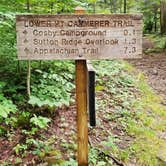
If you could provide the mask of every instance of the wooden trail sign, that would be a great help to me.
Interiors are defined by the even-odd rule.
[[[16,19],[17,39],[18,55],[19,60],[35,60],[72,59],[116,59],[137,58],[141,57],[142,51],[142,14],[91,14],[76,14],[72,15],[17,15]]]
[[[91,14],[93,15],[84,14],[85,10],[77,7],[74,15],[16,15],[16,22],[17,38],[18,58],[20,60],[54,60],[75,59],[76,75],[76,94],[77,116],[77,133],[78,151],[77,158],[79,166],[88,166],[88,131],[87,118],[88,98],[87,85],[88,80],[94,83],[95,72],[90,70],[86,60],[97,59],[117,59],[140,58],[142,53],[142,14],[106,14],[108,15],[100,14]],[[92,126],[96,124],[95,117],[91,116],[92,120]],[[91,71],[92,76],[89,80],[88,71]],[[92,85],[93,88],[90,94],[94,96],[94,86]],[[93,113],[91,114],[95,115],[94,109],[96,105],[92,105]],[[93,96],[92,102],[95,103]]]

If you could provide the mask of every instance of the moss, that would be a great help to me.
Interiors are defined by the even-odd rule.
[[[159,137],[159,133],[166,131],[166,107],[161,104],[162,100],[160,97],[155,94],[151,88],[147,83],[145,77],[142,73],[140,73],[135,76],[135,82],[136,86],[140,92],[140,100],[139,98],[135,101],[133,105],[135,110],[136,110],[136,115],[133,119],[129,119],[127,124],[128,124],[127,128],[128,134],[133,136],[135,138],[130,147],[122,151],[120,155],[121,159],[124,159],[124,156],[127,156],[126,153],[130,156],[128,159],[125,158],[126,161],[133,157],[136,158],[136,162],[138,165],[153,166],[159,165],[159,161],[158,157],[157,157],[161,147],[165,147],[166,143],[163,139]],[[136,72],[133,70],[129,70],[130,73],[135,75]],[[165,148],[164,153],[166,153],[166,149]],[[127,64],[127,69],[129,68]]]

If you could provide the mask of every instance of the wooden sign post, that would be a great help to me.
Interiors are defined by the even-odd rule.
[[[78,157],[78,165],[81,166],[87,166],[88,164],[88,132],[87,113],[87,64],[86,60],[77,60],[75,61],[76,65],[76,98],[77,116],[77,137],[78,145],[77,143],[78,148],[77,153]],[[75,14],[84,14],[85,12],[86,11],[82,8],[78,7],[75,10]]]
[[[77,7],[73,15],[19,15],[16,16],[17,43],[18,53],[18,60],[60,60],[71,59],[76,60],[76,94],[77,116],[77,127],[78,149],[78,166],[88,166],[88,137],[87,114],[87,64],[86,60],[101,59],[117,59],[140,58],[142,54],[142,14],[92,14],[90,15],[85,13],[84,9]]]

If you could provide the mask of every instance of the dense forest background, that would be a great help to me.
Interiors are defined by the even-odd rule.
[[[69,142],[67,136],[58,142],[60,136],[55,132],[51,134],[46,132],[49,128],[53,129],[56,125],[55,118],[61,119],[62,127],[67,129],[70,124],[66,124],[64,117],[59,115],[61,110],[68,110],[72,107],[74,113],[73,106],[75,102],[75,83],[74,85],[75,74],[74,61],[18,61],[17,56],[16,40],[15,15],[25,13],[52,14],[73,14],[76,6],[84,7],[87,13],[143,13],[143,19],[144,25],[143,27],[144,37],[147,37],[155,43],[153,48],[147,46],[145,53],[149,54],[153,52],[166,54],[166,0],[79,0],[0,0],[0,138],[0,151],[2,155],[0,158],[2,165],[14,164],[43,163],[62,165],[76,165],[76,160],[73,153],[76,149],[76,142]],[[89,160],[91,165],[116,165],[133,160],[141,165],[155,166],[158,162],[156,154],[163,141],[158,138],[155,134],[156,130],[164,131],[166,126],[164,121],[166,116],[163,107],[151,105],[152,103],[156,103],[160,100],[149,89],[145,83],[135,81],[143,81],[144,76],[141,74],[135,79],[130,72],[131,66],[125,62],[119,61],[94,61],[93,63],[97,70],[98,68],[96,86],[97,95],[100,91],[108,100],[101,99],[97,106],[97,110],[105,110],[106,105],[113,104],[110,107],[116,110],[114,113],[116,117],[106,111],[111,126],[116,119],[122,116],[120,126],[132,137],[128,138],[131,142],[144,133],[146,137],[137,140],[138,142],[131,148],[121,149],[118,145],[118,139],[109,133],[107,142],[103,133],[104,144],[111,148],[111,156],[106,149],[102,150],[96,147],[91,147]],[[162,122],[157,125],[155,122],[155,113],[141,113],[137,114],[136,111],[129,113],[136,104],[139,111],[144,105],[149,102],[149,108],[157,108],[157,114]],[[147,100],[142,103],[132,104],[133,100],[129,97],[136,98],[143,92],[147,95]],[[136,84],[143,87],[141,91],[137,90]],[[62,141],[61,151],[56,149]],[[137,121],[140,118],[140,127]],[[134,95],[137,91],[139,95]],[[151,141],[144,142],[146,139]],[[135,118],[135,122],[131,120]],[[141,139],[142,143],[138,143]],[[64,155],[67,151],[68,155]],[[76,115],[69,114],[68,116]],[[107,81],[111,83],[106,84]],[[112,98],[109,97],[110,93]],[[154,146],[150,146],[154,143]]]

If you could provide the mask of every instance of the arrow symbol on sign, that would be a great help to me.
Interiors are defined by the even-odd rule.
[[[28,48],[25,48],[24,51],[27,55],[29,52],[30,52]]]
[[[22,32],[26,35],[28,32],[25,30]]]
[[[26,39],[25,38],[24,43],[27,43],[29,41]]]

